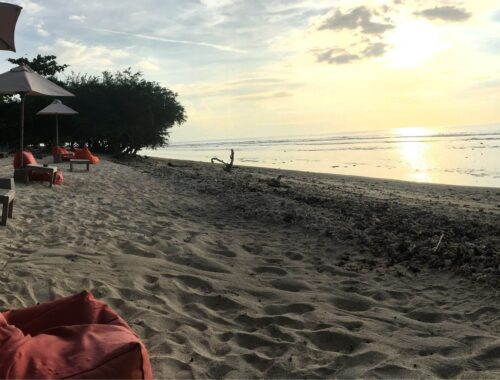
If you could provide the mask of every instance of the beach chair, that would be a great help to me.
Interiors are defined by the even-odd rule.
[[[0,178],[0,204],[2,204],[2,213],[1,218],[0,225],[6,226],[7,222],[7,218],[13,218],[13,211],[15,195],[15,186],[13,178]]]
[[[0,379],[46,379],[69,378],[102,379],[152,379],[153,375],[147,350],[144,345],[120,316],[107,305],[95,299],[91,293],[84,291],[79,294],[26,308],[11,310],[0,313]]]
[[[56,167],[45,165],[39,165],[31,152],[27,150],[22,151],[23,163],[21,168],[21,151],[16,152],[13,164],[15,170],[21,170],[25,171],[24,178],[19,178],[19,180],[24,180],[28,183],[28,180],[37,181],[48,181],[51,188],[53,184],[60,185],[63,183],[64,179],[62,171]]]

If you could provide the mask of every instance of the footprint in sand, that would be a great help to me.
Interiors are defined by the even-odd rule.
[[[272,286],[277,289],[290,292],[297,292],[311,289],[303,282],[298,280],[286,279],[281,279],[277,280],[271,281]]]
[[[246,314],[242,314],[235,318],[234,322],[238,323],[244,329],[248,331],[254,331],[265,327],[274,326],[280,326],[293,329],[300,330],[304,329],[305,325],[302,321],[285,316],[280,315],[276,316],[256,317],[252,317]]]
[[[350,294],[349,298],[339,297],[334,297],[331,302],[338,308],[347,311],[356,312],[365,311],[369,310],[372,306],[371,302],[363,297],[358,296],[354,294]]]
[[[385,365],[375,368],[369,371],[363,375],[363,377],[372,378],[386,378],[407,379],[422,378],[421,374],[417,371],[412,370],[407,368],[392,364],[385,364]]]
[[[217,249],[215,250],[211,250],[211,254],[212,253],[216,255],[222,256],[230,258],[233,258],[237,256],[237,254],[227,249]]]
[[[213,292],[213,288],[210,283],[201,279],[202,278],[186,275],[181,275],[176,277],[176,280],[184,286],[191,289],[199,290],[206,293]]]
[[[443,313],[432,311],[421,310],[415,311],[415,310],[406,314],[406,317],[420,322],[429,323],[439,323],[443,321],[444,317]]]
[[[283,269],[278,267],[268,266],[260,266],[253,269],[257,274],[264,274],[266,273],[280,275],[285,275],[288,273]]]
[[[301,315],[315,310],[315,307],[309,304],[301,303],[294,303],[296,304],[280,305],[281,304],[275,305],[271,305],[264,307],[265,313],[269,315],[273,315],[294,314]]]
[[[369,340],[365,339],[343,332],[324,330],[307,333],[305,334],[312,344],[322,350],[345,353],[351,353],[361,346],[365,343],[369,343]]]
[[[285,255],[286,256],[290,259],[295,261],[299,261],[303,260],[304,256],[298,253],[294,252],[286,252]]]

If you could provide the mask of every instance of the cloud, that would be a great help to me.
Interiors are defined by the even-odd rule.
[[[46,37],[50,35],[50,33],[46,30],[44,28],[44,22],[41,20],[40,20],[35,27],[37,34],[41,36]]]
[[[81,23],[85,22],[86,18],[86,16],[82,15],[71,15],[67,18],[72,21],[83,22]]]
[[[112,70],[116,64],[116,61],[131,56],[127,50],[106,47],[101,45],[91,46],[85,44],[78,41],[72,41],[60,38],[51,45],[45,45],[39,46],[38,51],[45,53],[52,53],[58,56],[58,60],[74,67],[77,71],[83,68],[94,71],[99,70]]]
[[[377,57],[381,56],[385,54],[389,45],[385,43],[381,42],[373,42],[375,43],[368,42],[361,51],[357,52],[349,52],[344,49],[335,48],[329,49],[324,50],[317,53],[317,58],[318,62],[325,62],[331,64],[347,64],[356,62],[371,58]]]
[[[29,0],[22,0],[24,1],[19,1],[18,3],[22,8],[23,6],[23,12],[34,14],[39,12],[44,9],[44,7],[33,1]]]
[[[363,51],[363,57],[377,57],[381,56],[385,54],[389,45],[385,43],[381,42],[375,42],[377,43],[372,43],[367,46]]]
[[[343,50],[334,48],[335,49],[328,49],[316,55],[319,62],[325,62],[331,64],[343,64],[352,63],[361,59],[360,55],[349,53]]]
[[[360,6],[344,13],[338,10],[331,16],[327,18],[319,28],[319,30],[333,30],[350,29],[352,30],[360,28],[363,33],[370,34],[382,34],[395,27],[391,22],[377,22],[373,21],[373,17],[376,16],[376,12],[364,6]]]
[[[289,92],[283,91],[278,91],[280,92],[264,93],[249,95],[239,96],[235,98],[239,101],[252,101],[267,100],[271,99],[282,98],[290,97],[293,95]]]
[[[207,7],[208,8],[221,8],[232,4],[233,2],[233,0],[200,0],[200,3]]]
[[[432,20],[452,21],[453,22],[465,21],[471,17],[471,13],[466,10],[466,9],[453,6],[437,6],[439,7],[430,8],[414,13],[417,15]]]
[[[220,51],[240,53],[244,53],[247,51],[240,49],[235,48],[228,46],[222,45],[203,42],[186,40],[173,39],[155,36],[142,34],[131,33],[120,31],[104,29],[94,28],[88,28],[95,31],[113,34],[125,35],[134,37],[138,38],[162,42],[179,44],[192,45],[207,47],[215,49]]]
[[[364,6],[360,6],[346,11],[342,11],[338,9],[329,13],[328,17],[324,18],[317,29],[334,31],[347,30],[358,31],[362,33],[352,33],[351,38],[352,42],[348,45],[338,46],[331,48],[315,49],[317,61],[332,64],[348,64],[358,62],[370,58],[381,56],[385,54],[389,46],[384,40],[386,31],[396,28],[388,14],[393,10],[385,5],[376,8],[369,8]]]
[[[495,12],[492,19],[497,22],[500,22],[500,10],[496,11],[498,12]]]
[[[140,60],[134,65],[140,70],[144,72],[153,71],[160,71],[161,69],[159,62],[155,59],[149,58],[145,58]]]

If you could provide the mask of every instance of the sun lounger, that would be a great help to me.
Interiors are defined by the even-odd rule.
[[[14,161],[14,168],[18,171],[24,174],[16,176],[16,180],[21,180],[27,183],[30,181],[48,181],[51,188],[53,184],[59,185],[62,184],[64,179],[62,171],[55,166],[43,165],[39,165],[31,152],[25,150],[22,154],[23,158],[23,165],[21,168],[21,152],[17,152]]]
[[[0,225],[6,226],[7,222],[7,218],[13,218],[13,212],[15,193],[15,187],[13,178],[0,178],[0,202],[2,205],[2,212]]]

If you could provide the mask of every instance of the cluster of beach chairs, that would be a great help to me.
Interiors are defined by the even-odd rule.
[[[18,151],[15,155],[13,163],[15,171],[14,178],[0,178],[0,203],[2,206],[2,212],[0,221],[0,225],[6,226],[8,218],[13,218],[13,213],[14,201],[16,193],[14,179],[25,182],[27,184],[31,181],[45,181],[49,183],[49,188],[55,184],[59,185],[63,183],[64,179],[62,170],[57,165],[39,164],[34,155],[30,150],[23,150],[23,152]],[[69,162],[71,172],[76,165],[85,165],[87,173],[90,170],[90,165],[99,163],[99,158],[91,153],[87,147],[81,149],[67,150],[66,148],[57,146],[53,148],[52,152],[54,163]],[[1,157],[7,157],[9,153],[5,152]]]

